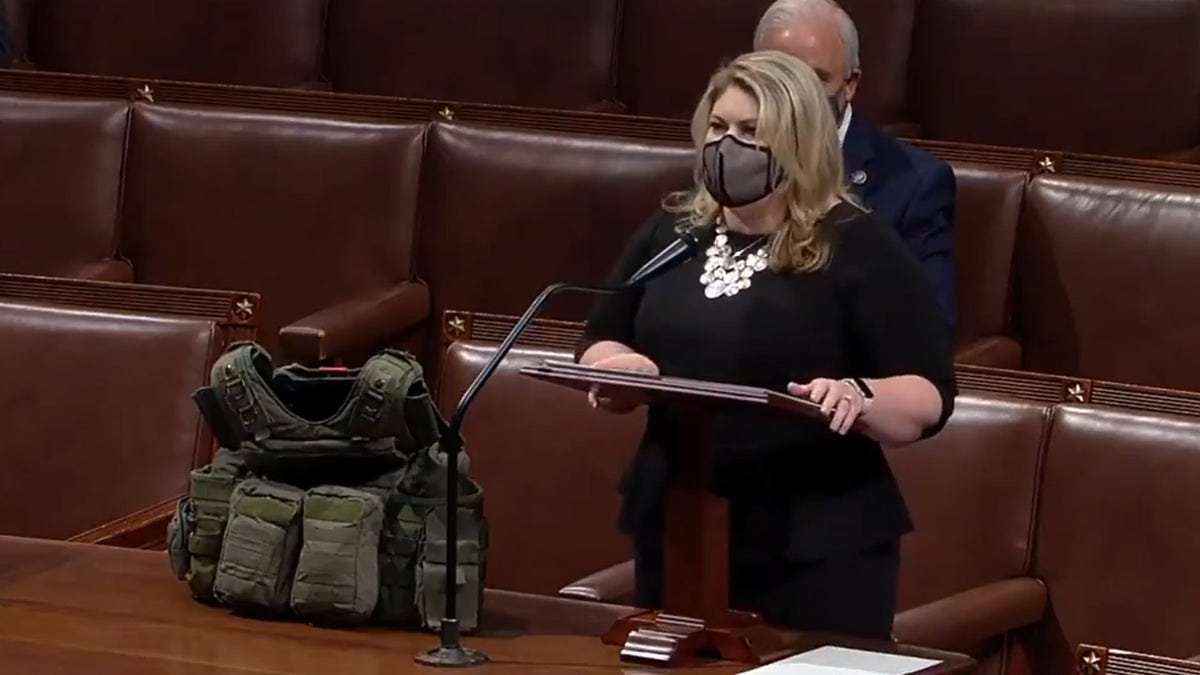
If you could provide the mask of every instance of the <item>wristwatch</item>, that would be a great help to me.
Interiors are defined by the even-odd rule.
[[[864,399],[873,399],[874,393],[863,378],[855,377],[853,378],[849,378],[849,380],[856,388]]]

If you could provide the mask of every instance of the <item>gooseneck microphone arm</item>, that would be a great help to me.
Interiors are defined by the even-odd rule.
[[[424,665],[455,667],[478,665],[487,661],[487,657],[480,652],[462,647],[457,617],[457,587],[455,581],[457,576],[458,500],[458,457],[464,441],[461,435],[461,429],[465,415],[473,401],[516,342],[551,297],[559,292],[568,290],[601,293],[614,293],[623,286],[609,286],[556,283],[544,289],[517,322],[465,391],[441,439],[441,448],[446,454],[447,487],[446,522],[446,595],[440,629],[440,646],[435,650],[417,655],[416,660]]]
[[[556,283],[544,289],[517,322],[473,381],[463,395],[454,414],[449,422],[450,433],[455,435],[460,431],[462,422],[468,409],[486,382],[494,372],[519,338],[540,312],[545,303],[555,294],[562,291],[570,291],[589,292],[601,294],[610,294],[621,290],[623,286]]]
[[[638,286],[690,259],[699,248],[702,241],[695,235],[687,231],[644,264],[625,281],[619,284],[592,285],[565,283],[555,283],[545,288],[528,307],[465,391],[442,436],[440,447],[446,454],[446,484],[447,488],[446,521],[446,593],[443,616],[440,627],[440,646],[436,649],[417,655],[416,661],[425,665],[451,667],[478,665],[487,662],[486,654],[463,647],[457,617],[457,592],[458,490],[458,456],[464,443],[461,433],[463,421],[471,404],[519,338],[552,296],[563,291],[571,291],[610,294]]]

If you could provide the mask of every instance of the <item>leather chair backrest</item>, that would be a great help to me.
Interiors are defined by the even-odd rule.
[[[618,63],[618,93],[621,101],[635,114],[689,118],[712,73],[731,58],[752,50],[755,27],[772,0],[641,0],[624,4]],[[860,35],[860,57],[865,78],[855,101],[856,109],[880,125],[906,120],[907,108],[907,67],[915,0],[844,0],[840,3],[855,22]],[[681,30],[688,36],[682,41],[668,38]]]
[[[328,68],[334,87],[340,91],[456,101],[479,102],[553,108],[590,108],[611,98],[611,68],[619,11],[619,0],[389,0],[337,0],[330,3],[328,27]]]
[[[901,610],[917,606],[996,581],[1028,575],[1032,550],[1032,534],[1043,440],[1048,421],[1048,406],[986,394],[959,394],[954,413],[943,431],[933,438],[903,447],[888,449],[887,455],[902,489],[916,530],[902,539]]]
[[[125,102],[80,98],[8,93],[0,95],[0,167],[6,167],[0,185],[0,218],[4,241],[0,248],[0,272],[69,276],[82,267],[113,255],[116,249],[120,185],[129,107]]]
[[[714,71],[739,54],[751,50],[754,30],[760,16],[772,0],[644,0],[624,3],[619,49],[616,66],[618,98],[632,114],[689,119]]]
[[[689,187],[694,154],[689,145],[548,132],[511,130],[455,123],[436,124],[430,133],[421,185],[421,220],[417,264],[433,295],[433,316],[440,316],[445,309],[468,308],[474,311],[520,315],[540,290],[555,281],[596,282],[604,281],[637,225],[651,216],[668,191]],[[582,319],[595,298],[576,295],[548,306],[545,317]]]
[[[210,451],[191,393],[206,382],[218,345],[216,324],[212,319],[171,317],[131,311],[59,306],[34,301],[0,298],[0,353],[5,355],[4,385],[0,388],[0,427],[5,431],[0,453],[0,535],[63,539],[187,492],[189,471]]]
[[[491,533],[487,584],[491,588],[550,594],[577,578],[629,558],[632,552],[626,539],[617,529],[618,479],[641,438],[645,413],[617,416],[590,409],[584,394],[519,374],[520,368],[551,359],[570,360],[567,350],[520,346],[512,350],[479,396],[467,416],[463,431],[474,477],[483,486]],[[496,343],[477,341],[452,342],[444,355],[437,393],[439,408],[451,416],[464,390],[494,352]]]
[[[967,344],[982,338],[1011,333],[1011,284],[1016,233],[1028,174],[1021,171],[991,167],[973,163],[953,162],[957,191],[955,238],[957,340],[959,344]]]
[[[855,108],[878,125],[887,125],[911,120],[908,92],[909,79],[908,73],[913,25],[918,0],[840,0],[839,4],[853,20],[859,34],[862,80],[854,101]]]
[[[1196,228],[1200,205],[1200,189],[1161,186],[1092,178],[1037,176],[1030,183],[1018,233],[1016,295],[1017,319],[1026,349],[1025,368],[1035,371],[1186,390],[1200,390],[1200,363],[1187,357],[1200,342],[1200,285],[1195,283],[1196,261],[1200,256],[1200,229]]]
[[[1049,436],[1039,508],[1034,576],[1045,580],[1050,596],[1049,624],[1043,632],[1044,651],[1034,672],[1069,672],[1072,651],[1078,643],[1102,644],[1182,659],[1197,653],[1196,608],[1200,603],[1200,543],[1193,530],[1200,518],[1200,419],[1095,407],[1065,405],[1057,408]]]
[[[1154,156],[1195,147],[1200,139],[1200,0],[1082,0],[923,0],[919,3],[911,66],[914,83],[912,98],[924,138],[1133,156]]]
[[[313,86],[319,81],[325,0],[172,0],[165,2],[158,0],[58,0],[37,3],[32,14],[30,45],[31,58],[42,70],[279,87]]]
[[[138,282],[187,287],[247,289],[261,293],[265,301],[259,323],[259,342],[273,351],[280,327],[320,309],[411,278],[416,200],[426,125],[375,123],[177,105],[137,105],[133,113],[122,216],[122,251],[133,260]]]

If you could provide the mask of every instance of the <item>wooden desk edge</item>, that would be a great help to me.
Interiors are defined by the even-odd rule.
[[[75,535],[67,539],[68,542],[83,544],[95,544],[130,548],[153,549],[165,549],[167,525],[174,513],[178,502],[184,495],[180,495],[170,499]]]

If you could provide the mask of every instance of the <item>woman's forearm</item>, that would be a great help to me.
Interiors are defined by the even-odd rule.
[[[616,355],[633,353],[636,351],[628,346],[616,341],[600,341],[590,346],[580,357],[579,362],[582,365],[591,365],[602,360]]]
[[[924,378],[912,374],[865,381],[874,393],[869,412],[859,418],[857,425],[862,433],[887,446],[903,445],[919,440],[925,429],[937,423],[942,413],[941,395],[935,386]]]

